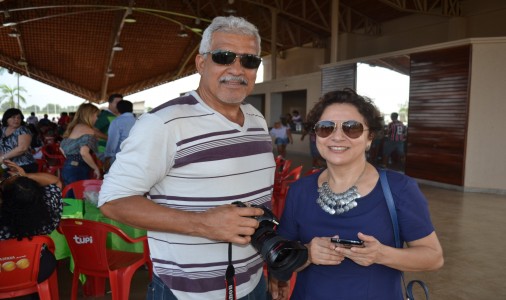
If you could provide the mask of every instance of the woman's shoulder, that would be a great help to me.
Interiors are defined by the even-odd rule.
[[[390,184],[399,184],[404,185],[410,182],[416,181],[412,178],[398,171],[386,169],[385,171],[387,176],[387,178]],[[382,170],[378,170],[379,173]]]
[[[391,191],[394,195],[402,195],[406,193],[412,193],[415,191],[419,190],[418,184],[415,179],[400,172],[392,170],[385,170],[387,177],[388,183],[390,187]]]
[[[93,141],[96,139],[94,135],[95,134],[85,133],[84,134],[72,136],[72,135],[62,140],[61,144],[80,143],[85,143],[91,140]]]
[[[318,179],[321,174],[324,170],[325,169],[322,169],[318,171],[308,175],[303,175],[296,181],[290,185],[290,187],[295,189],[308,187],[306,186],[311,185],[318,185]]]
[[[74,128],[73,129],[71,134],[75,133],[78,134],[92,134],[94,133],[94,129],[91,127],[85,124],[76,124]]]
[[[20,135],[27,134],[31,134],[31,132],[28,127],[21,125],[23,126],[21,126],[16,129],[15,129],[13,133]]]

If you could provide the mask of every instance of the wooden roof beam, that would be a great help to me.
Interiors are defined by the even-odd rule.
[[[461,7],[460,0],[378,0],[381,2],[392,7],[397,9],[401,11],[412,13],[419,13],[426,14],[443,16],[448,17],[456,17],[461,16]]]

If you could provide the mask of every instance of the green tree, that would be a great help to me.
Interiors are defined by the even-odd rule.
[[[8,105],[9,103],[9,108],[12,108],[16,106],[16,102],[17,102],[19,106],[19,103],[26,103],[26,99],[21,94],[22,92],[25,93],[28,91],[23,87],[19,86],[20,87],[10,87],[5,84],[1,84],[3,85],[0,85],[0,103],[1,103],[5,100],[7,100]]]
[[[41,110],[40,106],[36,105],[31,105],[29,106],[28,106],[22,109],[22,111],[26,114],[30,114],[28,113],[35,112],[37,114],[39,114]]]
[[[43,107],[39,110],[41,113],[54,114],[58,114],[63,111],[64,111],[60,105],[59,104],[55,104],[49,103],[47,105]]]

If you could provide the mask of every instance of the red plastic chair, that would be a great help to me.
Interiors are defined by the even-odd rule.
[[[61,170],[63,167],[65,161],[65,157],[61,151],[59,143],[50,143],[42,146],[41,151],[46,162],[45,168],[47,172],[60,177]]]
[[[275,161],[276,163],[276,167],[274,180],[273,189],[273,197],[278,199],[281,188],[282,181],[282,179],[288,175],[289,171],[292,162],[293,161],[284,159],[282,156],[278,156]]]
[[[147,263],[149,270],[149,277],[152,278],[152,265],[149,255],[149,250],[146,236],[140,237],[135,239],[128,236],[120,229],[112,225],[83,219],[62,219],[58,231],[64,234],[72,254],[75,265],[72,284],[72,300],[77,299],[78,286],[80,273],[86,275],[88,285],[88,279],[95,290],[95,296],[100,296],[104,295],[105,285],[105,279],[109,278],[112,295],[112,299],[128,299],[129,297],[131,280],[136,270]],[[115,234],[127,242],[132,243],[142,242],[144,246],[144,253],[127,252],[118,250],[107,249],[106,245],[107,235],[111,233]]]
[[[67,198],[68,196],[69,191],[72,190],[74,194],[74,198],[77,199],[84,199],[84,192],[86,191],[99,192],[101,188],[101,186],[103,182],[101,179],[88,179],[86,180],[82,180],[74,182],[65,186],[62,192],[62,197]]]
[[[39,274],[40,255],[43,244],[46,244],[51,251],[54,252],[54,244],[51,238],[47,236],[35,236],[30,240],[26,238],[20,241],[13,239],[0,241],[0,261],[1,265],[0,276],[0,299],[8,299],[36,293],[38,293],[41,300],[59,300],[58,287],[58,279],[56,269],[48,279],[40,283],[37,282],[38,272]]]
[[[275,194],[273,191],[272,204],[272,210],[275,215],[280,219],[282,212],[284,208],[286,195],[290,184],[298,180],[301,176],[303,166],[301,165],[291,170],[281,179],[280,184],[279,191]]]

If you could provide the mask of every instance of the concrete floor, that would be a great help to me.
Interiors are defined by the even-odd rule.
[[[504,270],[506,263],[504,232],[506,228],[506,195],[467,193],[425,185],[421,185],[422,190],[428,199],[433,220],[438,235],[444,249],[445,263],[444,267],[437,272],[417,273],[406,274],[406,280],[417,279],[423,280],[429,285],[431,300],[450,299],[455,300],[506,299],[506,274]],[[147,270],[139,269],[133,278],[130,299],[145,299],[148,280]],[[60,299],[70,299],[71,274],[68,270],[68,266],[64,261],[59,268]],[[288,153],[287,158],[292,160],[292,168],[303,164],[305,173],[311,167],[311,161],[309,156]],[[94,299],[112,299],[110,293]],[[419,293],[415,299],[425,299]],[[85,299],[80,290],[79,299]]]

